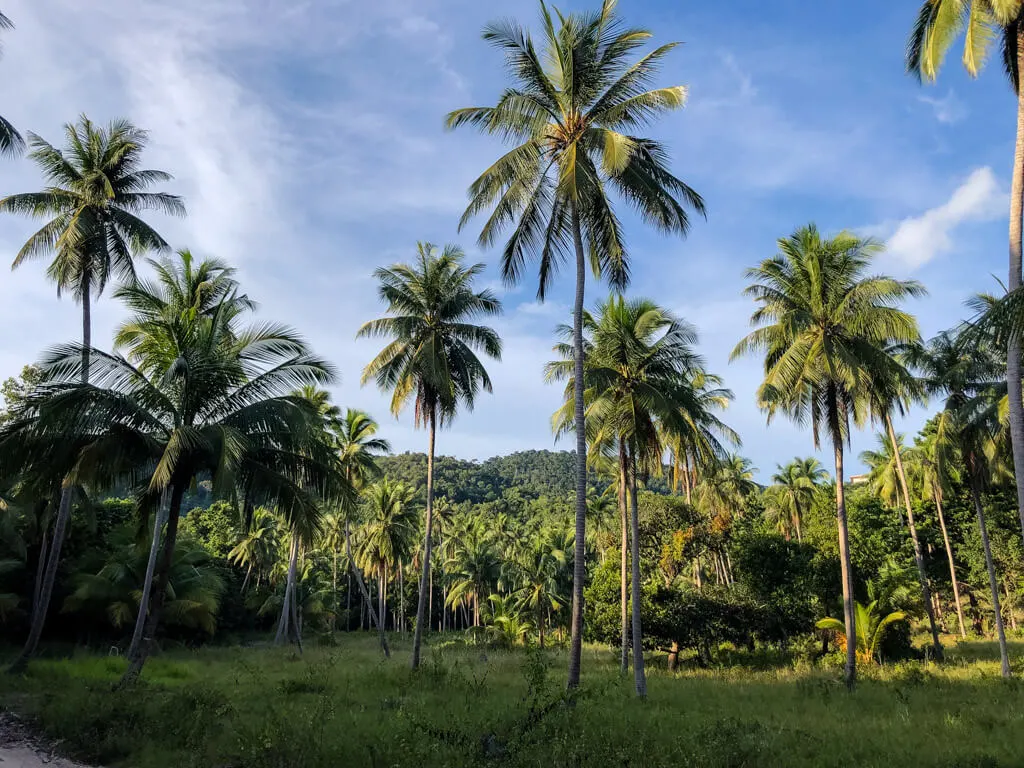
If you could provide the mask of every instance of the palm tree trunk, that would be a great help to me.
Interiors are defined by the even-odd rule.
[[[40,544],[35,577],[33,585],[32,611],[34,616],[40,601],[40,597],[42,590],[42,585],[46,567],[48,544],[48,533],[45,527],[44,527]]]
[[[634,448],[630,453],[631,470],[629,474],[631,515],[631,571],[632,637],[635,689],[638,697],[645,698],[647,691],[642,642],[639,546],[638,505],[637,492],[637,462]]]
[[[930,590],[921,547],[917,533],[916,526],[900,449],[890,414],[886,412],[885,419],[888,436],[892,446],[900,488],[907,515],[907,524],[913,547],[915,563],[917,568],[923,601],[933,642],[933,648],[936,659],[942,660],[944,655],[938,632]]]
[[[1017,117],[1015,149],[1010,198],[1009,235],[1009,269],[1007,289],[1012,292],[1022,285],[1022,214],[1024,210],[1024,92],[1018,83]],[[1007,351],[1007,377],[1010,431],[1018,506],[1021,529],[1024,535],[1024,403],[1022,399],[1021,360],[1021,343],[1017,335],[1011,335]],[[1024,21],[1017,21],[1017,57],[1018,73],[1024,72]]]
[[[848,688],[852,690],[856,679],[856,633],[853,588],[852,566],[850,557],[848,528],[845,504],[843,456],[843,446],[842,437],[837,430],[833,437],[834,443],[836,479],[837,524],[838,529],[845,625],[846,631],[847,657],[844,672],[845,681]]]
[[[298,553],[298,536],[293,532],[290,547],[284,598],[277,632],[275,638],[275,644],[279,645],[287,642],[290,632],[290,623],[294,623],[294,605],[295,587]],[[293,628],[297,636],[297,627]]]
[[[424,624],[427,619],[425,614],[431,555],[434,493],[433,480],[436,428],[436,406],[431,405],[428,417],[428,428],[429,432],[428,443],[426,500],[424,553],[418,594],[417,609],[411,664],[411,669],[417,669],[420,662],[420,653]]]
[[[621,528],[620,557],[620,604],[621,638],[620,668],[623,675],[627,673],[629,664],[628,658],[629,638],[628,589],[628,524],[627,501],[627,460],[625,443],[619,440],[619,480],[618,499]]]
[[[687,504],[692,504],[692,496],[691,479],[689,465],[690,460],[688,454],[685,457],[683,478],[683,482],[685,491],[685,496]]]
[[[366,608],[369,615],[371,626],[376,626],[378,629],[380,645],[385,658],[390,658],[390,651],[382,622],[374,611],[372,600],[365,583],[361,572],[352,555],[349,520],[345,520],[345,539],[346,555],[350,568],[350,573],[354,576],[363,599],[363,604]]]
[[[399,613],[399,623],[403,634],[407,629],[405,612],[404,589],[404,569],[403,564],[399,563],[398,566],[398,576],[399,604],[400,608]]]
[[[956,572],[954,556],[945,522],[941,496],[941,488],[936,488],[934,492],[938,519],[943,537],[948,560],[951,580],[958,620],[959,629],[961,638],[966,639],[965,623],[960,594],[959,584]]]
[[[801,511],[799,506],[799,502],[796,496],[793,497],[794,512],[794,516],[793,520],[797,541],[802,543],[801,522]]]
[[[303,652],[302,633],[301,612],[299,604],[297,592],[297,577],[293,577],[290,590],[291,596],[290,605],[292,629],[297,647],[300,654]]]
[[[33,612],[30,631],[22,651],[9,668],[11,674],[22,674],[35,652],[44,627],[56,578],[60,554],[70,518],[73,489],[69,483],[62,487],[61,497],[48,559],[46,563],[46,568]]]
[[[571,633],[567,689],[572,690],[579,686],[581,666],[582,648],[584,585],[586,574],[585,550],[586,512],[587,449],[585,428],[583,318],[585,293],[586,261],[581,232],[580,214],[577,201],[572,202],[572,222],[576,261],[576,286],[573,313],[574,382],[574,424],[576,439],[576,470],[575,529],[571,621]]]
[[[1010,589],[1008,580],[1004,580],[1003,586],[1007,602],[1006,604],[1007,614],[1011,627],[1016,632],[1018,628],[1015,612],[1013,606],[1013,596]]]
[[[974,471],[970,470],[972,477],[970,483],[972,499],[975,507],[989,579],[995,619],[995,624],[1001,659],[1001,673],[1004,678],[1010,678],[1011,674],[1008,653],[999,597],[998,583],[992,557],[986,522]]]
[[[140,600],[137,618],[128,651],[129,658],[134,658],[138,653],[146,620],[157,559],[160,549],[160,540],[167,511],[167,507],[169,500],[169,488],[164,488],[154,523],[151,545],[146,568],[142,593]]]
[[[346,631],[351,631],[351,604],[352,582],[351,572],[346,577]]]
[[[333,551],[332,572],[332,587],[334,599],[334,616],[332,622],[332,632],[337,630],[338,624],[338,619],[340,612],[340,597],[338,593],[338,552],[336,544],[332,547]]]
[[[129,658],[130,664],[119,683],[120,687],[128,686],[137,680],[147,659],[161,619],[172,566],[181,508],[186,482],[179,482],[173,486],[172,491],[166,531],[150,597],[151,603],[147,617],[143,640],[138,646],[136,655]]]

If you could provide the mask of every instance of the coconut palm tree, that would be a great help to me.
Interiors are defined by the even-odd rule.
[[[488,597],[501,576],[501,561],[491,531],[482,519],[473,519],[449,538],[451,554],[445,566],[445,573],[453,582],[446,599],[446,604],[453,607],[462,604],[471,606],[473,627],[480,626],[480,615],[481,602]]]
[[[145,637],[154,637],[164,603],[184,493],[199,473],[210,473],[217,494],[238,494],[247,510],[262,505],[275,509],[286,521],[318,509],[322,499],[335,500],[348,492],[332,449],[322,440],[322,419],[307,401],[289,394],[294,388],[311,383],[326,385],[334,375],[329,365],[313,355],[294,331],[278,326],[239,327],[231,310],[183,323],[172,335],[177,345],[165,349],[163,362],[149,360],[137,367],[124,358],[90,349],[90,362],[97,374],[95,384],[81,385],[81,346],[67,345],[54,350],[45,357],[46,383],[30,399],[27,414],[0,432],[0,454],[9,466],[30,468],[51,461],[54,449],[61,460],[64,444],[79,444],[74,473],[101,487],[141,485],[144,500],[155,500],[167,489],[169,498],[166,532],[155,572]],[[142,643],[126,674],[126,683],[138,677],[147,656],[149,643]]]
[[[878,601],[874,600],[866,605],[856,601],[857,627],[856,649],[862,661],[870,663],[880,661],[881,644],[885,636],[893,625],[906,620],[906,614],[901,611],[894,611],[882,616]],[[843,633],[845,629],[843,622],[834,618],[823,618],[816,623],[816,628]]]
[[[810,423],[816,448],[823,430],[831,438],[835,459],[837,520],[847,640],[846,683],[852,688],[856,673],[856,627],[844,488],[844,445],[849,436],[850,422],[865,418],[864,405],[871,370],[883,369],[890,343],[910,343],[919,337],[915,319],[895,306],[905,298],[923,293],[918,283],[865,274],[881,245],[844,232],[829,240],[822,237],[813,223],[778,241],[779,254],[746,272],[752,283],[744,292],[759,304],[750,321],[756,328],[735,346],[732,358],[763,351],[765,377],[758,391],[758,402],[770,421],[781,412],[799,424]]]
[[[512,582],[515,586],[511,595],[513,601],[522,610],[532,612],[538,633],[539,648],[544,648],[546,618],[551,611],[558,611],[568,603],[567,595],[561,594],[560,573],[568,561],[568,553],[559,546],[558,538],[543,532],[533,543],[513,564]]]
[[[415,490],[384,477],[366,490],[364,505],[364,518],[357,555],[362,568],[376,575],[378,587],[378,618],[380,627],[385,626],[387,614],[387,586],[389,574],[411,558],[413,538],[416,532],[415,513],[411,505]]]
[[[561,264],[571,256],[575,261],[574,338],[577,390],[573,396],[577,443],[574,577],[568,688],[579,686],[585,570],[586,459],[587,454],[583,388],[583,319],[588,256],[592,271],[621,290],[629,280],[629,258],[611,196],[614,192],[647,221],[663,231],[685,235],[690,227],[689,210],[704,214],[703,199],[669,171],[667,152],[657,141],[631,134],[665,113],[681,108],[687,95],[684,85],[647,90],[664,58],[677,46],[661,45],[630,65],[629,60],[652,36],[647,30],[626,28],[615,13],[616,0],[604,0],[599,12],[552,16],[541,3],[543,47],[538,51],[529,32],[510,20],[487,25],[483,38],[503,52],[513,86],[505,90],[495,106],[458,109],[447,117],[447,128],[471,125],[488,134],[496,134],[517,145],[488,168],[469,188],[470,201],[459,227],[478,214],[491,212],[478,240],[483,247],[493,245],[507,227],[512,229],[502,255],[502,273],[507,283],[519,283],[529,260],[539,262],[538,297],[544,299]]]
[[[365,412],[355,409],[347,409],[343,418],[339,420],[335,428],[335,440],[345,478],[356,493],[351,502],[342,506],[341,513],[344,518],[344,539],[346,559],[368,611],[372,624],[377,626],[382,651],[387,659],[391,656],[387,641],[382,617],[377,616],[357,560],[354,556],[351,537],[351,523],[357,512],[356,500],[368,484],[380,474],[376,458],[391,451],[388,440],[377,437],[378,424]]]
[[[20,154],[24,148],[24,140],[11,123],[4,118],[0,116],[0,154],[11,156]],[[8,17],[0,12],[0,30],[9,30],[14,28],[14,25]]]
[[[817,486],[828,479],[828,473],[814,457],[801,459],[797,457],[785,465],[777,465],[777,471],[771,478],[789,512],[786,530],[794,532],[797,541],[802,541],[802,520],[804,512],[809,509]]]
[[[68,290],[82,305],[83,329],[80,375],[83,383],[88,383],[91,342],[91,298],[101,293],[112,275],[134,279],[133,256],[143,250],[166,250],[166,241],[137,214],[150,210],[175,215],[184,215],[184,205],[179,197],[161,192],[146,192],[153,184],[170,180],[172,176],[162,171],[142,169],[141,158],[148,135],[125,121],[113,121],[107,128],[97,127],[83,115],[77,124],[65,125],[67,145],[62,152],[35,134],[29,134],[30,158],[41,168],[48,186],[41,192],[16,194],[0,199],[0,211],[46,219],[45,225],[28,239],[16,256],[11,268],[51,253],[55,256],[46,273],[56,283],[58,296]],[[41,592],[23,656],[26,661],[33,654],[46,617],[71,510],[73,483],[64,483]]]
[[[646,696],[646,679],[643,663],[640,605],[639,534],[637,483],[640,473],[660,472],[665,448],[661,435],[683,431],[689,427],[683,415],[694,402],[694,389],[689,385],[695,371],[703,371],[704,361],[694,352],[697,337],[694,328],[648,300],[614,296],[598,305],[595,315],[587,318],[589,354],[584,365],[585,399],[593,445],[617,444],[626,463],[626,485],[631,504],[632,614],[632,640],[636,695]],[[574,360],[575,348],[564,342],[554,349],[562,357],[545,368],[549,380],[566,380],[566,405],[553,417],[556,431],[575,427],[575,420],[569,418],[569,407],[576,389]],[[564,337],[570,337],[570,330],[563,326],[560,331]]]
[[[1009,219],[1009,264],[1007,290],[1012,293],[1021,288],[1024,239],[1022,220],[1024,213],[1024,92],[1021,87],[1021,73],[1024,69],[1024,3],[1019,0],[924,0],[907,45],[907,70],[920,80],[933,82],[948,51],[958,36],[964,34],[963,64],[972,78],[978,75],[994,42],[998,39],[1003,65],[1017,99],[1016,139],[1012,170]],[[1009,420],[1019,518],[1024,535],[1024,403],[1022,396],[1020,332],[1013,332],[1006,339],[1006,376],[1009,399]]]
[[[440,254],[432,243],[417,243],[417,260],[412,264],[401,264],[376,270],[380,298],[387,304],[389,316],[363,324],[357,337],[382,337],[392,340],[363,371],[363,384],[373,379],[382,391],[392,391],[391,411],[396,417],[412,399],[415,406],[414,425],[429,429],[424,545],[411,664],[414,669],[419,666],[421,641],[426,620],[426,601],[429,585],[434,497],[433,478],[436,431],[453,420],[461,406],[471,411],[480,390],[492,391],[491,381],[477,352],[500,361],[501,341],[494,329],[473,323],[479,318],[501,314],[501,303],[490,290],[474,291],[473,284],[485,267],[481,264],[463,267],[463,251],[455,245],[447,245]]]
[[[945,495],[945,489],[951,475],[949,455],[954,448],[945,441],[941,440],[937,430],[932,430],[923,437],[912,455],[918,464],[922,498],[934,502],[946,553],[961,638],[966,638],[966,631],[960,594],[959,581],[957,576],[954,553],[947,528],[943,506]]]
[[[936,420],[934,453],[931,460],[943,471],[954,446],[964,466],[964,474],[975,510],[989,578],[1003,677],[1011,676],[1000,606],[998,585],[987,530],[987,522],[981,502],[981,491],[989,478],[990,468],[987,456],[1001,431],[1000,404],[1005,394],[1005,384],[997,380],[1001,361],[994,349],[1003,347],[985,334],[969,333],[967,345],[948,332],[940,334],[927,344],[910,347],[907,353],[908,362],[920,373],[921,383],[927,394],[944,397],[943,407]],[[952,573],[954,569],[952,553],[946,542]],[[941,499],[941,478],[938,484]]]

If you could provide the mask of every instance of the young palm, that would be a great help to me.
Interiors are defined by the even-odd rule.
[[[832,239],[823,239],[812,224],[778,241],[779,254],[746,272],[752,283],[744,292],[760,305],[750,320],[757,328],[738,343],[731,357],[763,351],[765,377],[758,391],[758,401],[770,421],[781,412],[799,424],[810,423],[816,448],[823,430],[831,438],[835,457],[837,519],[847,640],[846,683],[853,687],[856,673],[856,634],[853,592],[843,478],[844,445],[848,438],[850,422],[864,418],[863,404],[871,371],[883,367],[889,343],[910,343],[919,337],[915,319],[895,306],[903,299],[923,293],[918,283],[900,281],[884,276],[865,275],[880,245],[844,232]]]
[[[491,381],[477,352],[500,361],[502,344],[495,330],[473,323],[479,318],[501,314],[501,303],[490,290],[475,291],[472,285],[485,267],[481,264],[464,267],[462,250],[450,244],[440,253],[430,243],[418,243],[418,259],[412,264],[400,264],[374,272],[380,283],[379,294],[388,307],[389,316],[363,324],[357,337],[384,337],[392,340],[363,371],[363,384],[373,379],[382,391],[392,391],[391,411],[396,417],[412,399],[415,407],[414,426],[428,428],[428,457],[424,545],[411,664],[415,670],[419,665],[430,570],[434,497],[433,476],[436,430],[452,422],[461,406],[472,411],[479,390],[492,391]]]
[[[479,239],[482,246],[492,246],[508,226],[512,231],[503,249],[502,270],[507,283],[519,283],[528,260],[539,264],[538,296],[543,300],[559,267],[571,256],[575,261],[574,340],[579,387],[574,396],[577,444],[576,521],[572,622],[568,688],[579,686],[585,569],[586,458],[587,454],[583,388],[583,315],[587,261],[596,276],[605,277],[618,289],[627,285],[630,262],[612,200],[614,193],[640,213],[644,220],[664,231],[685,235],[690,226],[689,210],[704,214],[703,199],[668,170],[667,152],[658,142],[634,134],[659,116],[683,107],[687,95],[684,85],[647,90],[663,59],[677,44],[662,45],[630,64],[629,60],[652,36],[647,30],[625,28],[615,13],[616,0],[604,0],[600,12],[553,17],[541,2],[544,45],[539,53],[529,33],[512,21],[489,24],[482,36],[505,54],[507,70],[514,85],[503,92],[496,106],[459,109],[447,116],[448,128],[470,125],[516,144],[471,184],[469,204],[459,226],[482,212],[490,212]]]
[[[11,123],[4,118],[0,116],[0,155],[18,155],[24,150],[24,140]],[[0,30],[9,30],[15,27],[8,17],[0,12]]]
[[[356,513],[356,500],[368,484],[381,473],[376,461],[379,456],[390,452],[390,445],[387,440],[375,436],[379,426],[367,413],[354,409],[347,409],[344,417],[339,420],[335,428],[335,440],[345,478],[356,494],[349,503],[343,505],[340,512],[344,520],[344,543],[347,563],[370,615],[371,623],[377,627],[382,651],[387,659],[391,657],[381,616],[377,616],[360,568],[353,554],[351,531],[351,522]]]
[[[933,82],[945,57],[960,32],[965,36],[963,63],[972,78],[978,75],[994,42],[998,39],[1005,71],[1016,96],[1016,140],[1013,160],[1009,218],[1009,265],[1007,289],[1010,293],[1018,292],[1022,285],[1022,252],[1024,248],[1024,234],[1022,220],[1024,213],[1024,92],[1021,88],[1021,73],[1024,69],[1024,3],[1019,0],[924,0],[907,46],[907,70],[920,79]],[[1024,534],[1024,403],[1022,399],[1020,325],[1006,340],[1006,379],[1009,396],[1009,421],[1018,509],[1021,528]]]

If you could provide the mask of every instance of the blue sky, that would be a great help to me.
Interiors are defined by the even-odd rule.
[[[502,150],[496,139],[442,131],[443,116],[454,107],[493,103],[503,82],[500,57],[479,38],[484,23],[506,15],[534,25],[538,6],[524,0],[491,3],[466,0],[310,0],[285,4],[273,0],[104,0],[8,0],[3,10],[18,27],[6,35],[0,103],[5,118],[58,143],[62,124],[85,112],[96,121],[125,116],[151,131],[149,163],[174,173],[173,190],[187,197],[188,220],[153,220],[173,245],[236,263],[246,290],[261,303],[261,316],[294,325],[342,371],[335,401],[371,411],[397,450],[423,450],[426,436],[412,431],[410,414],[393,421],[383,396],[359,385],[359,371],[375,352],[374,343],[352,340],[360,323],[380,313],[371,273],[375,266],[409,258],[417,240],[461,243],[501,292],[507,312],[496,324],[506,339],[504,361],[491,367],[496,391],[439,438],[439,452],[478,459],[519,449],[553,447],[548,421],[561,393],[541,380],[555,324],[567,318],[572,276],[566,273],[545,305],[535,303],[533,282],[506,291],[497,280],[496,253],[475,247],[476,229],[455,231],[469,182]],[[973,292],[995,289],[1006,268],[1006,222],[1014,121],[1014,101],[996,58],[977,82],[965,76],[955,53],[934,86],[922,87],[903,72],[903,46],[915,12],[915,3],[861,2],[783,0],[708,4],[675,0],[621,0],[620,11],[630,23],[653,28],[656,42],[684,41],[666,65],[661,84],[690,87],[688,107],[651,129],[671,150],[674,170],[706,198],[709,213],[685,241],[654,234],[622,210],[634,262],[632,293],[653,297],[700,328],[702,353],[737,395],[725,419],[743,435],[744,449],[765,477],[779,461],[812,452],[810,433],[780,421],[767,427],[753,400],[761,369],[755,360],[728,363],[729,351],[746,330],[752,304],[741,296],[743,269],[774,253],[775,239],[812,220],[829,233],[846,227],[889,240],[877,270],[924,281],[931,296],[912,305],[927,337],[964,317],[963,301]],[[0,379],[13,374],[48,346],[79,336],[79,309],[65,298],[59,302],[39,263],[0,280]],[[5,161],[0,168],[0,194],[37,189],[40,179],[28,161]],[[0,219],[0,250],[10,258],[32,230],[29,221]],[[97,306],[94,340],[107,345],[121,309],[106,297]],[[854,454],[875,440],[867,433],[854,436]],[[918,411],[901,428],[914,431],[924,416]],[[607,292],[591,282],[590,302]],[[572,1],[565,11],[593,6]]]

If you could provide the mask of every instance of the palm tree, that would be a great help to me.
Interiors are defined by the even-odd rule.
[[[256,576],[255,584],[258,588],[271,569],[279,549],[279,529],[278,520],[268,510],[258,509],[252,514],[249,526],[239,534],[237,542],[227,556],[230,561],[246,568],[246,575],[243,580],[242,591],[247,590],[254,571]]]
[[[480,601],[487,598],[500,576],[500,558],[494,544],[493,535],[482,519],[472,519],[465,528],[450,538],[451,554],[445,567],[446,573],[454,581],[445,601],[450,606],[469,603],[472,607],[472,626],[480,626]]]
[[[111,274],[134,279],[133,255],[141,250],[165,250],[168,244],[136,214],[149,210],[184,216],[184,205],[179,197],[165,193],[144,191],[153,184],[172,179],[166,172],[143,169],[139,166],[148,135],[125,121],[114,121],[106,128],[98,128],[83,115],[77,124],[64,126],[68,145],[62,152],[35,134],[29,134],[30,158],[38,164],[48,184],[43,192],[16,194],[0,199],[0,211],[49,219],[21,248],[12,265],[15,269],[26,261],[52,252],[55,256],[46,273],[57,284],[57,292],[69,291],[82,303],[83,327],[80,376],[83,384],[88,384],[91,342],[91,297],[101,294]],[[33,654],[45,620],[70,515],[73,484],[64,483],[39,601],[22,658],[26,661]]]
[[[955,558],[945,520],[943,507],[944,489],[951,471],[947,457],[952,447],[942,441],[937,431],[933,430],[922,439],[913,455],[918,462],[922,493],[922,498],[934,501],[946,552],[961,638],[966,638],[966,631],[960,595],[959,582],[956,573]]]
[[[863,419],[863,403],[871,370],[883,369],[887,346],[892,343],[910,343],[919,337],[915,319],[894,306],[905,298],[923,293],[918,283],[864,274],[882,246],[847,233],[823,240],[813,223],[778,241],[779,254],[746,272],[752,283],[744,292],[759,304],[750,321],[757,327],[734,348],[732,358],[763,350],[765,378],[758,390],[758,405],[767,412],[769,423],[780,411],[799,424],[810,422],[816,448],[823,429],[832,440],[835,459],[837,519],[847,639],[846,683],[852,688],[856,672],[856,630],[844,487],[844,443],[848,440],[850,421]]]
[[[629,259],[611,197],[613,190],[649,222],[663,231],[685,235],[690,225],[688,209],[704,214],[701,196],[669,172],[667,153],[658,142],[628,133],[685,104],[686,88],[682,86],[645,90],[674,44],[660,46],[630,65],[628,59],[652,37],[647,30],[624,28],[615,12],[616,0],[604,0],[598,13],[557,15],[558,27],[545,5],[541,3],[544,49],[539,54],[529,33],[513,21],[488,24],[482,37],[504,53],[508,74],[515,85],[505,90],[495,106],[464,108],[449,114],[447,128],[469,125],[517,144],[492,165],[469,187],[470,201],[459,227],[479,213],[491,211],[478,240],[483,247],[493,245],[507,226],[513,228],[503,250],[502,273],[508,284],[520,282],[527,260],[539,261],[539,298],[544,298],[561,263],[571,254],[575,257],[574,339],[577,389],[574,395],[576,446],[575,556],[568,688],[578,687],[582,646],[583,590],[585,575],[586,458],[587,454],[583,390],[585,285],[588,255],[592,271],[621,290],[629,280]]]
[[[981,491],[989,475],[986,457],[1001,429],[999,410],[1006,389],[996,381],[1001,361],[987,335],[969,335],[969,346],[948,333],[942,333],[924,346],[913,346],[908,351],[908,362],[920,372],[922,385],[928,394],[944,396],[945,400],[935,426],[935,444],[932,460],[942,473],[954,445],[960,455],[975,511],[989,578],[998,640],[1000,645],[1002,673],[1005,678],[1011,676],[1000,606],[998,583],[995,572],[987,530],[987,524],[981,500]],[[954,571],[952,552],[946,540],[951,572]],[[941,473],[937,479],[940,500],[942,491]]]
[[[464,268],[462,249],[448,244],[440,254],[432,244],[418,243],[418,258],[413,265],[400,264],[376,270],[380,298],[387,304],[389,316],[363,324],[357,337],[384,337],[392,340],[363,371],[363,384],[374,379],[381,391],[392,391],[391,412],[397,417],[411,399],[415,401],[415,426],[429,429],[424,547],[411,663],[413,670],[419,666],[421,641],[426,617],[426,599],[429,586],[434,497],[433,478],[436,430],[452,422],[461,405],[471,411],[480,388],[492,392],[491,381],[477,353],[481,352],[498,361],[502,355],[499,334],[489,327],[474,324],[475,319],[501,314],[501,303],[490,290],[473,291],[473,283],[485,267],[481,263]]]
[[[875,600],[865,605],[859,602],[855,604],[858,631],[856,642],[856,648],[863,662],[880,662],[881,644],[892,625],[906,620],[906,614],[901,611],[894,611],[882,616],[877,600]],[[834,618],[823,618],[816,623],[817,629],[830,630],[840,633],[844,631],[844,623]]]
[[[786,529],[794,531],[797,541],[802,541],[802,520],[804,512],[810,508],[817,486],[828,479],[828,473],[814,457],[797,458],[785,465],[777,465],[778,470],[771,478],[772,483],[779,488],[780,494],[789,510],[789,524]]]
[[[977,76],[995,39],[999,40],[1004,68],[1017,99],[1016,139],[1012,170],[1009,219],[1009,265],[1007,289],[1011,294],[1021,288],[1024,239],[1022,220],[1024,213],[1024,94],[1021,87],[1021,73],[1024,68],[1024,4],[1019,0],[924,0],[908,42],[906,59],[908,71],[920,80],[935,81],[938,70],[954,41],[962,31],[965,35],[963,63],[971,77]],[[1013,332],[1007,338],[1006,382],[1009,396],[1009,420],[1019,518],[1024,535],[1024,403],[1022,397],[1020,332]]]
[[[262,504],[274,509],[287,520],[319,508],[320,501],[341,498],[348,492],[331,449],[322,439],[322,420],[309,403],[288,393],[307,383],[326,385],[334,376],[329,365],[311,354],[303,341],[289,329],[272,325],[240,329],[230,308],[207,317],[197,317],[167,335],[178,343],[166,349],[162,361],[151,359],[136,367],[123,358],[93,349],[88,353],[97,373],[96,384],[80,384],[82,349],[77,345],[60,346],[45,357],[46,383],[30,398],[27,413],[0,432],[0,453],[6,466],[31,468],[62,457],[67,443],[79,446],[73,475],[101,487],[141,484],[143,499],[150,503],[168,489],[169,503],[166,532],[154,579],[145,637],[153,638],[163,609],[184,493],[199,473],[210,473],[217,494],[238,493],[248,511]],[[126,682],[136,679],[148,654],[149,643],[143,643],[126,673]]]
[[[414,490],[404,485],[384,478],[367,488],[365,503],[365,518],[357,554],[362,568],[369,570],[376,575],[378,582],[378,618],[380,627],[385,626],[387,613],[387,591],[388,573],[399,567],[411,557],[412,541],[415,534],[415,513],[411,507]]]
[[[642,697],[646,695],[640,608],[639,534],[637,482],[640,473],[660,472],[665,448],[661,435],[683,431],[689,427],[684,414],[693,403],[693,390],[689,385],[695,371],[703,370],[703,361],[694,351],[696,330],[651,301],[614,296],[598,305],[596,315],[586,317],[588,354],[584,370],[587,411],[593,445],[617,444],[626,468],[625,479],[631,506],[631,562],[632,639],[636,693]],[[564,343],[554,349],[562,358],[546,366],[549,380],[566,380],[566,404],[554,418],[556,430],[569,428],[576,423],[568,417],[570,397],[576,390],[574,357],[575,349]],[[570,330],[562,326],[561,333],[567,337]]]
[[[24,140],[12,124],[2,117],[0,117],[0,154],[5,155],[18,155],[24,150]],[[14,28],[14,25],[8,17],[0,12],[0,30],[9,30]]]
[[[537,628],[540,648],[544,647],[546,617],[550,611],[559,611],[568,602],[567,597],[561,594],[559,581],[560,570],[568,563],[568,553],[559,547],[557,537],[552,537],[545,532],[539,536],[527,550],[513,564],[514,571],[513,582],[516,586],[511,596],[520,609],[532,612]]]
[[[361,493],[368,483],[380,474],[376,461],[379,456],[390,452],[390,445],[387,440],[377,437],[378,424],[365,412],[348,408],[343,418],[338,421],[335,430],[336,445],[346,480],[357,494]],[[373,624],[377,626],[382,651],[387,659],[391,656],[387,641],[382,617],[378,617],[375,611],[361,571],[352,550],[351,523],[356,510],[355,496],[352,502],[343,506],[341,512],[344,517],[344,538],[346,557],[351,574],[355,579]]]

